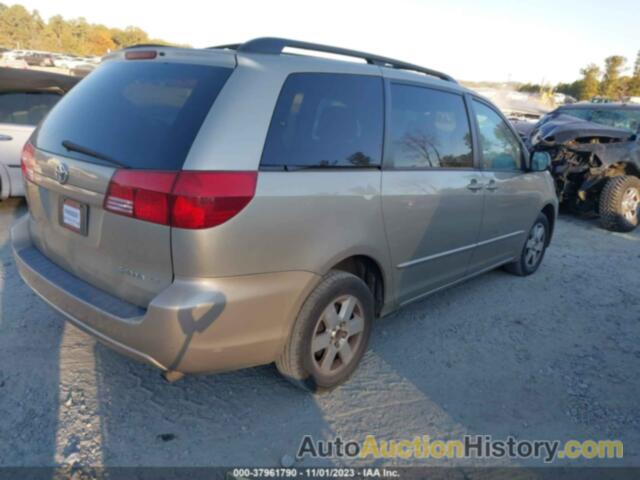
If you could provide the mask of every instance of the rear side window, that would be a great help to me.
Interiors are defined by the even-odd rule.
[[[391,150],[390,158],[394,168],[473,168],[472,140],[469,121],[462,95],[421,87],[391,84]]]
[[[60,99],[61,95],[53,93],[43,92],[14,92],[8,93],[0,94],[0,123],[31,126],[39,124],[45,116]]]
[[[232,71],[228,68],[194,65],[139,61],[112,62],[108,61],[73,88],[51,112],[37,133],[36,146],[46,151],[86,161],[101,162],[74,151],[67,151],[61,144],[66,141],[83,147],[131,168],[162,170],[180,170],[191,146],[214,101]]]
[[[588,109],[559,109],[558,114],[568,115],[584,120],[589,120],[592,114],[592,111]]]
[[[381,162],[383,127],[383,84],[381,78],[372,76],[314,73],[291,74],[285,82],[277,103],[270,126],[261,162],[261,166],[280,167],[356,167],[379,166]]]
[[[480,145],[482,150],[483,168],[487,170],[509,171],[522,169],[523,152],[520,141],[497,112],[483,103],[474,100],[473,102],[479,133]]]

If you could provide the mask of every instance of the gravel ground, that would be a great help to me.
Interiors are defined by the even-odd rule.
[[[352,381],[328,395],[313,396],[294,389],[270,366],[211,376],[189,377],[168,386],[154,369],[115,354],[69,324],[31,292],[19,278],[9,250],[9,224],[27,209],[15,200],[0,203],[0,440],[0,466],[69,464],[178,466],[251,464],[277,467],[283,455],[294,455],[303,435],[310,434],[319,439],[336,437],[362,440],[369,432],[381,438],[406,438],[426,434],[442,439],[454,439],[465,433],[525,439],[618,438],[625,442],[625,457],[614,465],[640,465],[640,232],[619,234],[602,231],[594,222],[565,217],[559,219],[555,239],[538,274],[523,280],[497,270],[412,305],[376,324],[368,354]]]

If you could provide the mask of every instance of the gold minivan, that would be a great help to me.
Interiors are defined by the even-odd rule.
[[[274,362],[286,377],[309,390],[328,389],[346,380],[358,365],[366,349],[374,319],[439,290],[503,265],[518,276],[536,272],[551,238],[557,212],[557,200],[548,170],[548,154],[530,155],[498,108],[443,73],[376,55],[282,39],[264,38],[242,44],[200,50],[158,46],[133,47],[106,56],[102,64],[55,106],[24,148],[22,163],[30,212],[12,228],[12,243],[21,276],[48,303],[75,324],[114,349],[162,369],[171,381],[184,374],[216,372]],[[336,54],[361,60],[354,62],[288,53],[290,48]]]

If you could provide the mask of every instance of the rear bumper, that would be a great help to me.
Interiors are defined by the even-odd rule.
[[[153,299],[145,310],[98,289],[58,267],[33,246],[29,231],[29,215],[25,215],[11,229],[13,252],[21,277],[43,299],[77,326],[116,351],[165,370],[173,370],[185,373],[202,373],[222,371],[270,363],[278,357],[302,303],[319,280],[318,276],[308,272],[283,272],[233,277],[192,279],[176,278],[170,286]]]

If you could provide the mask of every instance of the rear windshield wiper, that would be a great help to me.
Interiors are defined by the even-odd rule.
[[[62,141],[62,145],[66,150],[80,153],[109,163],[118,166],[122,168],[128,168],[130,167],[108,156],[68,140]]]

